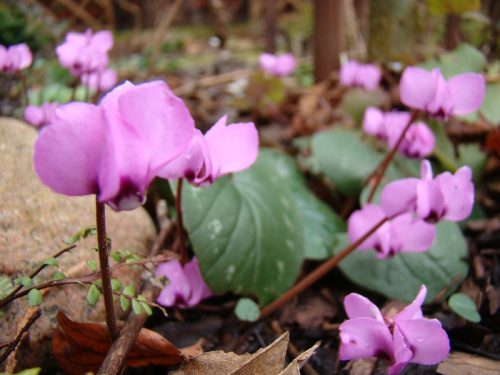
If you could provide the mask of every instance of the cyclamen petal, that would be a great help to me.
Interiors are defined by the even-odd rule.
[[[384,322],[382,315],[378,307],[365,297],[355,293],[351,293],[344,298],[344,307],[347,315],[350,319],[363,317],[370,318],[383,322]]]
[[[105,92],[111,89],[116,85],[117,81],[117,72],[112,69],[106,69],[101,72],[87,73],[82,74],[81,78],[81,82],[92,90],[101,92]]]
[[[342,85],[347,86],[355,86],[362,87],[370,91],[375,89],[380,83],[382,75],[379,69],[374,64],[361,64],[354,60],[352,60],[342,65],[339,72],[339,79]]]
[[[162,275],[166,276],[169,280],[169,284],[163,288],[157,300],[158,303],[168,307],[177,306],[181,308],[187,308],[197,305],[201,300],[211,296],[212,292],[204,281],[201,275],[196,257],[194,257],[190,262],[182,266],[178,260],[174,260],[164,263],[159,264],[155,272],[155,276]]]
[[[24,43],[13,45],[7,48],[0,44],[0,70],[8,73],[12,73],[26,68],[30,66],[32,62],[33,58],[30,48]]]
[[[42,106],[29,105],[25,108],[24,119],[30,124],[36,127],[41,127],[50,124],[55,114],[55,112],[59,106],[59,103],[55,102],[50,103],[46,102],[41,105]]]
[[[262,53],[259,57],[259,62],[261,69],[267,73],[280,77],[292,74],[296,66],[296,61],[294,57],[291,53],[286,53],[280,56],[276,56],[268,53]]]
[[[464,115],[470,113],[479,109],[483,100],[485,89],[485,81],[482,75],[474,73],[466,73],[455,76],[446,82],[438,68],[431,72],[415,67],[407,67],[402,75],[400,83],[400,89],[401,101],[407,106],[426,111],[432,115],[441,118],[446,118],[451,115]]]

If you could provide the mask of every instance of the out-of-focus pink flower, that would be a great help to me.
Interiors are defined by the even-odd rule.
[[[93,35],[91,29],[87,29],[85,33],[80,33],[70,32],[66,35],[66,39],[64,43],[55,48],[61,66],[70,69],[71,74],[75,76],[79,76],[104,70],[107,66],[109,61],[108,52],[113,47],[113,36],[111,32],[106,30],[97,32]]]
[[[27,68],[31,65],[33,59],[32,54],[29,48],[25,43],[20,43],[22,44],[13,45],[7,48],[0,44],[0,71],[10,73]]]
[[[471,214],[474,201],[474,186],[472,182],[472,170],[467,166],[462,167],[456,171],[454,175],[449,172],[441,173],[433,179],[432,167],[428,160],[423,160],[421,164],[421,179],[415,178],[408,178],[395,181],[385,186],[381,194],[381,205],[388,218],[407,212],[416,213],[418,217],[429,222],[436,222],[442,219],[452,221],[461,221]]]
[[[473,73],[466,73],[457,75],[446,81],[443,77],[439,69],[434,69],[430,72],[421,68],[413,67],[407,67],[402,75],[400,83],[400,91],[401,101],[407,106],[425,111],[435,117],[445,119],[452,115],[465,115],[479,109],[483,100],[485,89],[485,82],[484,78],[481,74]]]
[[[54,115],[56,110],[59,106],[59,102],[44,102],[41,106],[29,105],[25,108],[24,117],[27,122],[32,125],[36,127],[40,127],[44,126],[49,125]]]
[[[268,73],[279,77],[284,76],[291,74],[294,70],[296,66],[296,61],[294,57],[291,53],[287,53],[277,56],[267,53],[262,53],[259,58],[260,67],[264,71]]]
[[[392,318],[383,317],[378,307],[366,298],[358,294],[354,293],[347,295],[344,300],[344,307],[349,319],[340,325],[340,332],[341,344],[338,357],[342,360],[348,360],[360,358],[378,357],[388,361],[389,375],[398,374],[409,363],[414,363],[428,365],[436,364],[442,361],[448,356],[450,349],[448,336],[437,319],[427,319],[423,317],[421,307],[427,292],[426,286],[422,285],[414,301],[403,310]]]
[[[101,92],[105,92],[115,87],[118,78],[117,73],[114,69],[107,69],[98,72],[90,73],[86,73],[82,74],[81,78],[81,82],[92,90]]]
[[[365,88],[367,90],[373,90],[379,86],[382,76],[380,71],[375,65],[371,64],[361,64],[354,60],[352,60],[342,66],[339,73],[339,78],[342,85],[347,86],[356,86]]]
[[[161,305],[169,307],[176,306],[182,308],[188,308],[196,305],[202,300],[211,296],[212,292],[204,281],[201,275],[196,257],[194,257],[191,261],[183,266],[176,259],[165,263],[161,263],[156,267],[155,276],[163,275],[167,277],[169,281],[168,285],[164,287],[156,301]]]
[[[174,95],[165,83],[160,81],[154,81],[134,86],[131,82],[125,82],[106,95],[98,106],[85,103],[74,102],[58,107],[50,125],[40,132],[35,145],[34,161],[35,169],[42,182],[59,193],[71,196],[96,194],[100,203],[106,203],[116,211],[134,209],[144,202],[145,190],[154,177],[171,161],[184,151],[194,135],[194,122],[182,100]]]
[[[240,171],[246,169],[254,163],[258,154],[259,141],[257,129],[253,123],[241,123],[226,125],[227,116],[223,116],[204,136],[198,129],[187,150],[166,166],[159,176],[168,179],[186,178],[191,183],[196,186],[209,186],[221,175]]]
[[[395,146],[401,135],[411,119],[411,114],[408,112],[396,112],[396,111],[384,113],[380,109],[373,107],[368,107],[365,113],[363,121],[363,130],[368,134],[373,135],[382,140],[386,141],[391,149]],[[431,154],[435,145],[435,138],[433,133],[429,127],[420,121],[412,124],[405,134],[403,139],[398,148],[403,155],[413,158],[422,158]]]
[[[373,249],[377,250],[377,258],[385,258],[403,252],[423,252],[429,249],[435,237],[435,227],[431,224],[427,223],[421,219],[413,218],[413,214],[409,213],[400,215],[391,220],[387,221],[362,243],[358,247],[359,250],[364,250]],[[356,241],[364,235],[369,229],[374,227],[379,222],[386,217],[385,213],[381,207],[375,204],[369,203],[363,206],[363,208],[352,213],[348,221],[348,235],[351,243]]]

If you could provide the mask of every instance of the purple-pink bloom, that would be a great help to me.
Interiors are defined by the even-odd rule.
[[[423,252],[429,249],[435,237],[435,226],[415,217],[409,213],[400,215],[382,224],[376,231],[357,247],[360,250],[376,249],[377,253],[377,257],[381,259],[403,252]],[[363,208],[352,213],[348,221],[348,236],[352,244],[359,239],[378,223],[386,217],[385,213],[381,207],[375,204],[366,203]]]
[[[166,84],[160,80],[137,85],[126,82],[107,94],[98,106],[91,104],[76,102],[69,103],[58,108],[49,126],[40,133],[35,144],[34,162],[35,170],[43,183],[59,193],[71,196],[96,194],[99,202],[106,203],[116,211],[134,209],[144,202],[146,188],[159,171],[186,149],[194,134],[194,122],[182,100],[174,95]]]
[[[87,29],[85,33],[80,33],[70,32],[66,35],[66,39],[64,43],[55,48],[61,66],[69,69],[74,76],[80,76],[85,73],[93,73],[104,70],[107,66],[109,61],[108,52],[113,47],[113,35],[109,30],[99,31],[93,34],[91,29]]]
[[[196,305],[202,300],[209,297],[213,294],[210,289],[203,279],[201,275],[196,257],[193,257],[193,259],[183,267],[178,260],[173,260],[165,263],[161,263],[156,267],[155,276],[163,275],[168,278],[169,284],[163,288],[156,301],[161,305],[169,307],[176,306],[183,308],[191,307]]]
[[[474,201],[474,186],[472,182],[472,170],[467,166],[461,167],[453,175],[449,172],[444,172],[433,178],[432,166],[428,160],[423,160],[421,164],[421,178],[408,178],[395,181],[385,186],[381,194],[381,205],[388,218],[407,212],[416,213],[418,217],[429,222],[436,222],[442,219],[452,221],[459,221],[464,219],[471,213]]]
[[[285,76],[291,74],[294,70],[296,66],[296,61],[294,56],[290,53],[286,53],[279,56],[267,53],[262,53],[259,57],[259,63],[262,70],[270,74],[280,77]]]
[[[209,186],[221,175],[240,171],[246,169],[254,163],[258,154],[259,141],[257,129],[253,123],[241,123],[226,125],[228,116],[224,116],[204,135],[197,129],[186,151],[170,163],[160,172],[158,176],[171,180],[179,178],[185,178],[195,186]]]
[[[81,82],[92,90],[101,92],[105,92],[115,87],[118,78],[117,73],[114,69],[104,69],[106,70],[90,73],[86,73],[82,74],[81,78]]]
[[[24,117],[27,122],[32,125],[36,127],[42,127],[48,125],[51,121],[54,115],[56,110],[59,106],[59,102],[44,102],[41,106],[29,105],[25,108]]]
[[[11,73],[29,67],[31,64],[33,59],[32,54],[29,47],[24,43],[13,45],[7,48],[0,44],[0,71]]]
[[[442,361],[448,356],[450,349],[448,336],[437,319],[427,319],[423,317],[421,306],[424,302],[427,291],[426,287],[422,285],[414,301],[403,310],[392,318],[383,317],[378,307],[366,298],[358,294],[354,293],[347,295],[344,300],[345,311],[349,319],[341,324],[339,329],[341,341],[338,357],[342,360],[348,360],[360,358],[378,357],[388,361],[388,366],[389,375],[398,374],[409,363],[414,363],[428,365],[436,364]]]
[[[484,78],[481,74],[473,73],[466,73],[457,75],[446,81],[443,77],[439,69],[434,69],[430,72],[424,69],[410,66],[406,68],[402,75],[400,83],[400,91],[401,101],[407,106],[425,111],[438,118],[446,119],[451,115],[465,115],[479,109],[483,100],[485,89],[485,82]]]
[[[382,140],[387,141],[389,147],[393,148],[396,144],[411,118],[410,112],[398,112],[396,111],[384,113],[380,109],[373,107],[368,107],[365,113],[362,126],[364,131],[368,134],[373,135]],[[435,145],[435,138],[433,132],[428,126],[421,122],[417,122],[412,124],[406,132],[398,148],[399,152],[408,157],[415,158],[422,158],[431,154]]]
[[[374,64],[362,64],[355,60],[351,60],[341,66],[339,74],[339,79],[342,85],[347,86],[355,86],[362,87],[370,91],[375,89],[380,83],[382,75],[379,69]]]

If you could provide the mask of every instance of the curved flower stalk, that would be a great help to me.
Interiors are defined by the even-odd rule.
[[[430,247],[435,237],[435,226],[415,217],[410,213],[406,213],[398,216],[393,219],[386,222],[374,233],[358,246],[358,250],[364,250],[375,249],[377,252],[377,257],[381,259],[403,252],[426,252]],[[374,204],[368,203],[360,210],[355,211],[350,217],[348,221],[348,235],[352,244],[366,233],[367,228],[371,228],[387,216],[384,211],[380,206]]]
[[[345,86],[353,86],[362,87],[369,91],[373,90],[379,86],[382,76],[380,71],[374,64],[362,64],[354,60],[352,60],[342,65],[339,74],[339,79],[341,84]]]
[[[93,73],[104,70],[107,66],[109,61],[108,52],[113,47],[113,35],[109,30],[99,31],[93,34],[91,29],[87,29],[85,33],[81,33],[69,32],[66,36],[65,42],[57,47],[56,52],[61,66],[70,69],[71,74],[78,77],[84,74]]]
[[[27,123],[33,126],[40,128],[50,124],[55,114],[56,109],[61,105],[57,102],[44,102],[41,106],[29,105],[25,108],[24,117]]]
[[[168,179],[186,178],[192,185],[205,187],[210,185],[219,177],[226,174],[240,171],[246,169],[254,163],[258,154],[259,141],[257,129],[253,123],[239,123],[226,125],[228,116],[224,116],[203,135],[201,131],[197,130],[187,149],[160,172],[159,176]]]
[[[174,260],[164,263],[158,265],[155,272],[155,276],[163,275],[168,278],[169,284],[163,288],[156,301],[161,305],[169,307],[176,306],[183,308],[187,308],[195,306],[202,300],[212,296],[212,292],[204,281],[201,275],[196,257],[194,257],[191,261],[183,266],[178,260]]]
[[[431,165],[428,160],[423,160],[421,164],[421,178],[408,178],[392,182],[385,186],[381,194],[381,205],[388,218],[407,212],[416,213],[417,217],[432,223],[440,220],[459,221],[469,216],[472,210],[474,201],[474,186],[472,182],[472,170],[467,166],[462,167],[453,174],[446,172],[440,174],[434,178]]]
[[[36,171],[42,182],[57,192],[71,196],[96,194],[98,202],[107,204],[116,211],[135,209],[144,202],[145,190],[154,177],[170,162],[186,149],[194,134],[194,122],[182,100],[174,95],[165,83],[160,80],[137,85],[127,82],[119,86],[105,96],[99,105],[75,102],[64,105],[57,109],[50,125],[41,131],[35,144],[34,162]]]
[[[485,82],[484,78],[481,74],[473,73],[466,73],[457,75],[446,81],[443,77],[439,69],[434,69],[430,72],[424,69],[410,66],[406,68],[402,75],[400,83],[400,91],[401,101],[407,106],[425,111],[437,118],[446,119],[451,115],[465,115],[479,109],[483,100],[485,89]]]
[[[368,107],[365,113],[362,126],[365,132],[387,142],[390,148],[394,148],[405,130],[411,118],[410,112],[398,112],[396,111],[384,113],[380,109],[373,107]],[[397,149],[404,155],[411,158],[422,158],[431,154],[435,145],[435,138],[433,132],[427,125],[422,122],[413,122],[406,131]]]
[[[296,65],[296,61],[294,56],[290,53],[286,53],[279,56],[267,53],[262,53],[259,57],[259,62],[261,69],[267,73],[280,77],[286,76],[291,74],[295,69]]]
[[[341,344],[338,357],[342,360],[348,360],[360,358],[378,357],[388,361],[389,375],[394,375],[403,370],[407,363],[415,363],[429,365],[441,362],[448,356],[450,349],[448,336],[437,319],[427,319],[423,317],[421,307],[427,292],[426,286],[422,285],[414,301],[403,310],[392,318],[383,317],[378,307],[366,298],[358,294],[353,293],[346,296],[344,300],[344,306],[349,319],[340,325],[340,332]]]
[[[30,66],[32,62],[33,58],[30,48],[24,43],[13,45],[7,48],[0,44],[0,71],[8,73],[13,73],[20,70],[24,69]]]

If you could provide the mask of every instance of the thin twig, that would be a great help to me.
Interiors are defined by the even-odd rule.
[[[188,257],[186,248],[184,231],[182,215],[182,189],[183,179],[179,177],[177,184],[177,192],[176,196],[175,203],[177,222],[177,229],[179,241],[179,245],[180,261],[181,265],[188,263]]]
[[[291,299],[299,294],[317,281],[329,272],[342,260],[353,251],[370,236],[389,219],[385,218],[380,221],[372,228],[356,241],[351,244],[338,253],[318,267],[277,299],[272,302],[261,310],[260,319],[263,319],[278,309]]]
[[[41,315],[41,310],[37,308],[37,311],[33,314],[25,325],[16,337],[10,344],[4,353],[0,357],[0,364],[9,356],[11,352],[15,350],[16,347],[20,341],[24,333],[28,331],[32,325]]]
[[[390,163],[398,149],[400,145],[403,140],[406,133],[421,111],[417,110],[412,113],[412,114],[407,124],[393,148],[391,150],[381,162],[374,170],[374,171],[366,180],[365,184],[369,182],[372,178],[376,177],[374,185],[373,185],[367,200],[367,203],[370,203],[373,198],[376,191]]]

